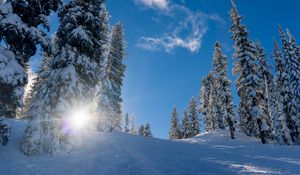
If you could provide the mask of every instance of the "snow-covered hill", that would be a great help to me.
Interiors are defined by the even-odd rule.
[[[201,135],[195,138],[178,141],[174,141],[146,138],[120,133],[88,133],[88,138],[85,133],[82,138],[78,140],[78,146],[77,150],[71,153],[62,155],[50,156],[45,154],[35,157],[26,157],[19,149],[19,145],[26,122],[22,121],[10,121],[12,124],[12,138],[8,145],[4,147],[0,145],[0,174],[7,175],[67,175],[71,174],[80,175],[197,175],[214,174],[218,175],[235,174],[280,174],[284,175],[293,174],[300,174],[300,146],[261,145],[257,139],[247,137],[237,132],[237,140],[230,140],[227,132],[217,131]]]

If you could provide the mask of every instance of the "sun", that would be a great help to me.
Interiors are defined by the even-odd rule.
[[[71,126],[76,129],[80,129],[89,124],[89,123],[91,119],[91,114],[86,110],[75,110],[71,113],[70,122]]]

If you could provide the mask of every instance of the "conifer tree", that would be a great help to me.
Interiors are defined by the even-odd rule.
[[[284,143],[287,144],[291,144],[292,142],[289,129],[286,124],[286,112],[284,109],[285,104],[282,93],[283,95],[285,92],[285,83],[284,85],[285,77],[284,66],[281,53],[280,53],[278,45],[275,40],[274,42],[274,46],[273,53],[272,57],[275,59],[276,63],[276,76],[274,79],[274,83],[272,97],[271,99],[273,100],[275,104],[275,108],[276,112],[274,112],[275,116],[274,117],[274,124],[276,136],[277,139],[280,144]]]
[[[212,83],[212,87],[213,91],[212,94],[212,98],[214,101],[212,105],[214,106],[215,111],[213,114],[217,122],[217,127],[221,129],[225,129],[225,120],[224,115],[225,117],[225,111],[223,106],[224,104],[221,98],[224,92],[223,92],[221,88],[223,88],[222,86],[224,75],[224,68],[228,65],[225,65],[226,57],[222,52],[220,43],[216,41],[215,48],[213,55],[213,71],[212,73],[214,77],[214,79]]]
[[[290,74],[290,84],[293,96],[293,102],[299,105],[296,105],[297,117],[298,135],[299,137],[300,119],[300,76],[300,48],[296,43],[296,41],[292,34],[291,34],[289,30],[287,30],[287,32],[289,40],[289,46],[292,57],[290,58],[289,63],[290,63],[288,67]]]
[[[137,135],[137,131],[136,127],[135,122],[136,119],[134,115],[131,115],[130,120],[130,133],[134,135]]]
[[[99,50],[99,63],[97,71],[98,77],[98,83],[96,87],[95,94],[95,101],[97,101],[97,108],[96,112],[98,117],[98,130],[105,131],[113,131],[114,116],[113,112],[113,108],[110,101],[111,86],[106,74],[106,64],[108,61],[108,56],[110,49],[110,40],[109,42],[110,34],[110,30],[108,22],[109,18],[109,15],[107,11],[104,1],[101,5],[101,11],[99,15],[99,16],[101,23],[99,23],[98,28],[99,41],[100,45]]]
[[[94,88],[97,82],[97,77],[96,70],[99,63],[100,51],[99,34],[98,27],[101,23],[99,16],[99,7],[102,1],[80,1],[74,0],[66,4],[59,13],[59,17],[61,23],[58,30],[56,44],[57,51],[50,63],[50,67],[51,73],[35,95],[35,103],[31,104],[30,108],[35,108],[34,112],[27,117],[31,119],[26,128],[22,146],[23,152],[27,155],[35,155],[45,151],[53,155],[58,152],[69,151],[73,150],[72,143],[73,135],[70,135],[74,129],[73,125],[70,121],[74,115],[74,110],[80,109],[84,110],[85,108],[90,111],[90,105],[93,101],[94,92]],[[91,128],[91,126],[86,127]]]
[[[205,127],[205,131],[215,130],[215,118],[212,112],[212,103],[213,101],[212,97],[213,89],[213,81],[214,81],[212,73],[209,73],[202,81],[202,85],[200,99],[200,111],[204,116]]]
[[[182,127],[181,125],[182,136],[180,137],[184,138],[188,138],[192,137],[192,130],[191,132],[192,124],[190,118],[188,114],[187,110],[184,110],[182,120]]]
[[[129,114],[127,113],[125,117],[125,121],[124,132],[129,133],[130,132],[130,128],[129,127],[130,123]]]
[[[144,136],[145,130],[145,126],[143,125],[142,124],[139,128],[138,132],[140,136]]]
[[[282,77],[278,77],[278,84],[282,85],[281,93],[280,93],[283,99],[283,110],[286,118],[286,122],[288,129],[289,127],[291,137],[293,142],[295,141],[296,137],[298,137],[299,133],[298,122],[299,124],[297,117],[298,113],[297,108],[298,104],[296,102],[293,91],[293,86],[291,85],[295,84],[294,80],[296,80],[292,77],[298,76],[294,74],[295,62],[293,53],[291,50],[291,45],[288,41],[286,34],[283,31],[281,27],[279,27],[280,39],[281,37],[282,44],[283,60],[285,61],[282,66],[282,68],[279,67],[278,69],[283,69]]]
[[[221,45],[218,41],[215,45],[215,48],[213,60],[213,67],[214,67],[213,71],[215,79],[213,82],[212,88],[215,88],[215,94],[213,98],[215,102],[212,104],[218,107],[219,111],[216,115],[216,116],[218,123],[220,129],[225,129],[226,126],[229,126],[230,131],[231,135],[231,138],[234,139],[234,108],[233,97],[232,93],[230,89],[230,83],[231,83],[227,75],[227,67],[228,65],[227,58],[223,53],[221,47]]]
[[[104,76],[104,80],[100,81],[102,84],[102,88],[100,89],[101,93],[100,97],[100,107],[105,109],[109,108],[111,110],[106,110],[107,116],[111,122],[112,129],[121,130],[121,118],[122,114],[121,107],[122,100],[121,95],[121,86],[122,88],[125,66],[122,62],[125,55],[125,49],[124,36],[121,23],[117,23],[113,30],[112,38],[111,43],[110,49],[104,71],[105,71]],[[107,104],[103,106],[102,102],[104,97]]]
[[[190,137],[192,137],[198,135],[200,132],[200,127],[199,118],[197,110],[197,103],[195,97],[193,97],[190,99],[189,106],[189,115],[188,113],[191,123],[191,130],[190,128],[191,133]]]
[[[176,107],[174,107],[171,117],[171,125],[169,133],[169,138],[172,139],[180,139],[181,135],[179,124],[179,122],[178,115]]]
[[[262,90],[261,99],[262,112],[264,113],[264,119],[267,123],[268,127],[265,132],[266,136],[270,139],[274,139],[274,128],[272,118],[275,114],[274,115],[275,110],[271,110],[274,108],[274,103],[272,103],[271,98],[271,91],[273,79],[273,77],[270,71],[270,66],[268,65],[266,60],[264,51],[260,44],[261,43],[256,43],[257,57],[257,58],[259,62],[259,66],[258,71],[259,69],[259,75],[262,80],[261,83],[261,92]]]
[[[147,137],[153,137],[153,135],[151,131],[151,128],[149,123],[146,123],[144,131],[144,136]]]
[[[230,12],[230,16],[232,20],[232,25],[230,29],[232,33],[232,38],[235,42],[235,53],[234,58],[236,58],[235,65],[233,72],[237,75],[237,79],[235,82],[238,90],[238,94],[240,98],[239,103],[239,107],[238,111],[240,120],[239,122],[241,129],[245,133],[250,136],[257,136],[261,138],[262,143],[266,143],[265,133],[264,132],[267,127],[260,104],[261,104],[261,95],[262,93],[260,88],[261,84],[261,78],[257,75],[258,69],[255,56],[256,50],[253,43],[248,38],[248,32],[245,26],[241,22],[242,17],[238,13],[236,5],[232,0],[232,8]]]

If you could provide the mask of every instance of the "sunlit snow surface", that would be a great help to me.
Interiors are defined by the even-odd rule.
[[[65,175],[69,174],[80,175],[202,175],[252,174],[268,174],[272,175],[280,174],[284,175],[295,174],[300,174],[300,146],[261,145],[257,139],[247,137],[238,133],[236,140],[230,140],[227,132],[217,131],[201,135],[195,138],[179,141],[172,141],[139,137],[121,133],[84,133],[77,140],[77,149],[71,153],[62,155],[50,156],[46,154],[34,157],[26,157],[19,149],[19,144],[26,122],[14,121],[10,121],[12,128],[12,139],[6,147],[0,146],[0,174],[11,175]]]

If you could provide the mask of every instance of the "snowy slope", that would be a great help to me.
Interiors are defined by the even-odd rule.
[[[237,174],[300,174],[300,146],[294,146],[261,145],[257,139],[247,137],[238,133],[236,140],[230,140],[227,132],[217,131],[201,135],[195,138],[178,141],[174,141],[146,138],[120,133],[89,133],[89,137],[83,137],[78,140],[78,150],[68,154],[53,156],[46,155],[41,155],[37,157],[26,157],[19,149],[19,144],[26,122],[22,121],[10,121],[12,125],[12,139],[6,147],[0,146],[0,174],[7,175],[66,175],[70,174],[81,175],[184,175],[217,174],[215,175]]]

